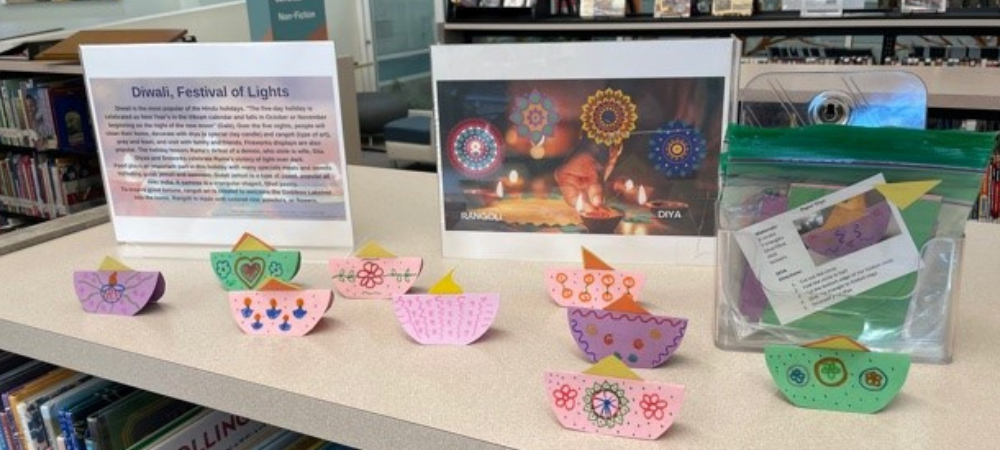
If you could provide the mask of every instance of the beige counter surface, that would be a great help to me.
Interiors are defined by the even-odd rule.
[[[374,239],[400,255],[423,255],[426,265],[416,287],[426,289],[448,268],[457,267],[456,278],[471,292],[500,292],[502,300],[497,320],[483,339],[468,347],[419,346],[410,340],[396,322],[390,302],[337,299],[314,333],[302,339],[243,336],[229,316],[226,294],[215,279],[206,255],[200,259],[126,259],[132,267],[161,270],[169,285],[161,303],[132,318],[84,314],[72,290],[72,271],[94,267],[104,255],[117,253],[110,224],[102,225],[0,257],[0,348],[353,446],[376,449],[513,448],[535,449],[756,448],[867,448],[880,449],[995,448],[1000,433],[995,420],[999,390],[993,376],[1000,367],[1000,298],[995,294],[1000,273],[1000,227],[970,223],[954,362],[949,365],[915,365],[901,395],[884,411],[874,416],[798,409],[787,403],[772,383],[761,354],[720,351],[713,344],[713,269],[656,265],[619,265],[644,272],[650,277],[643,296],[653,311],[691,319],[687,334],[677,354],[662,368],[638,371],[645,379],[686,385],[687,399],[675,424],[661,440],[649,442],[584,434],[563,429],[549,409],[542,379],[545,370],[582,371],[589,366],[568,332],[565,311],[551,303],[542,285],[542,271],[552,264],[441,259],[435,175],[355,167],[350,171],[357,240]],[[305,264],[295,281],[308,287],[333,287],[325,264]]]

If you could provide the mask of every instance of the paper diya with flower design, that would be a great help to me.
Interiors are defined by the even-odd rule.
[[[300,251],[279,251],[249,233],[244,233],[230,252],[211,252],[211,261],[214,272],[227,291],[255,289],[269,278],[275,278],[285,282],[290,282],[295,276],[299,270],[301,258]]]
[[[466,293],[452,278],[453,270],[435,284],[426,294],[397,296],[392,303],[398,321],[408,335],[420,344],[429,345],[468,345],[480,338],[492,325],[499,308],[500,295],[495,293]]]
[[[886,407],[899,393],[906,379],[910,365],[910,357],[905,354],[871,352],[867,347],[847,337],[835,336],[800,346],[790,345],[767,345],[764,350],[767,365],[773,379],[787,399],[794,405],[805,408],[864,413],[874,413]]]
[[[610,155],[603,179],[607,179],[614,167],[622,151],[624,141],[630,137],[631,133],[635,129],[638,118],[636,107],[631,98],[620,90],[607,88],[597,91],[589,97],[582,107],[581,117],[582,127],[588,138],[600,145],[605,145],[609,147]]]
[[[491,174],[501,166],[504,160],[505,149],[500,131],[487,120],[476,118],[471,118],[460,122],[452,128],[447,137],[445,151],[452,167],[466,177],[475,178],[482,178]]]
[[[238,291],[229,292],[230,311],[239,328],[246,334],[256,335],[303,336],[311,331],[331,306],[333,299],[331,290],[301,290],[298,286],[273,278],[268,278],[258,290]]]
[[[637,301],[645,282],[645,275],[635,272],[616,270],[585,248],[582,248],[584,269],[547,269],[545,273],[546,285],[551,298],[559,305],[565,307],[576,307],[594,309],[602,309],[624,296],[628,296]]]
[[[546,372],[544,377],[550,405],[562,427],[579,431],[631,438],[653,440],[663,435],[674,422],[684,401],[684,386],[645,381],[633,372],[615,356],[609,356],[602,359],[584,373]]]
[[[107,256],[96,271],[75,271],[74,276],[74,285],[77,296],[85,312],[92,313],[131,316],[138,313],[150,303],[158,301],[165,292],[165,280],[159,271],[136,271],[116,260]]]
[[[560,120],[555,103],[552,99],[534,88],[527,96],[520,96],[515,99],[513,110],[508,119],[514,126],[518,135],[529,139],[532,145],[529,154],[533,159],[543,159],[546,155],[544,144],[546,139],[554,136],[556,126]]]
[[[356,252],[350,258],[334,258],[329,261],[329,267],[333,274],[334,285],[338,293],[348,298],[367,299],[390,299],[407,292],[414,284],[422,269],[422,257],[398,257],[372,241]]]
[[[653,315],[636,303],[630,296],[626,295],[601,310],[571,307],[567,308],[567,315],[571,332],[579,347],[593,363],[612,354],[632,368],[653,368],[664,364],[679,347],[683,339],[688,323],[687,319]]]

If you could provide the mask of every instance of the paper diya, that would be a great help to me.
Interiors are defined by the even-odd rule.
[[[892,216],[892,212],[887,201],[882,201],[870,206],[865,205],[863,196],[858,196],[836,205],[822,227],[809,231],[801,236],[807,249],[821,255],[831,258],[837,258],[867,247],[880,241],[885,235]]]
[[[684,318],[676,318],[653,315],[636,303],[631,297],[627,295],[601,310],[571,307],[566,309],[571,332],[578,345],[591,361],[595,362],[613,354],[627,365],[634,368],[652,368],[660,366],[670,358],[680,345],[686,331],[688,320]]]
[[[627,295],[638,302],[645,280],[645,275],[633,272],[615,270],[587,249],[582,248],[584,269],[547,269],[545,275],[547,288],[552,299],[561,306],[600,309]]]
[[[136,314],[148,304],[159,300],[165,292],[165,280],[159,271],[136,271],[110,257],[106,257],[97,271],[75,271],[74,276],[74,285],[77,296],[86,312],[93,313],[131,316]]]
[[[275,278],[285,282],[290,282],[295,276],[299,270],[301,257],[299,251],[278,251],[251,234],[246,232],[236,244],[230,252],[211,252],[211,261],[214,272],[227,291],[257,289],[267,278]]]
[[[329,261],[329,267],[333,274],[334,285],[338,293],[348,298],[367,299],[390,299],[407,292],[415,282],[422,269],[422,257],[399,257],[387,251],[376,243],[368,243],[351,257],[345,258],[334,258]]]
[[[794,405],[805,408],[864,413],[874,413],[886,407],[900,391],[906,379],[910,365],[909,355],[890,353],[876,353],[847,337],[836,336],[801,346],[787,345],[768,345],[764,350],[767,364],[773,379],[787,399]]]
[[[332,292],[328,290],[302,290],[297,286],[283,282],[275,278],[268,278],[258,290],[229,292],[230,309],[233,317],[240,329],[246,334],[257,335],[303,336],[312,330],[332,304]]]
[[[545,379],[550,405],[561,425],[566,428],[586,432],[649,440],[656,439],[663,435],[674,422],[684,401],[684,386],[644,381],[614,356],[607,356],[583,373],[545,372]]]
[[[493,322],[498,310],[500,299],[500,294],[466,294],[452,279],[452,270],[425,294],[419,295],[401,295],[394,298],[393,305],[397,319],[408,335],[420,344],[429,345],[467,345],[479,339],[489,328]]]

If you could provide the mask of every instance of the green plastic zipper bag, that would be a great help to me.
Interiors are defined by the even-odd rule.
[[[907,353],[919,361],[946,362],[951,358],[951,317],[958,291],[958,278],[965,224],[979,191],[981,177],[995,143],[994,134],[888,128],[867,128],[827,125],[781,129],[767,129],[730,125],[722,165],[722,186],[718,208],[719,260],[715,339],[720,347],[730,349],[758,349],[769,343],[798,343],[844,334],[875,350]]]

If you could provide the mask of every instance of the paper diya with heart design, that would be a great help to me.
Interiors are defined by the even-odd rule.
[[[592,433],[648,440],[657,439],[667,431],[676,419],[685,397],[685,386],[645,381],[614,356],[609,356],[602,359],[588,370],[581,373],[557,372],[546,372],[544,376],[550,405],[560,424],[565,428]]]
[[[273,278],[268,278],[258,290],[236,291],[229,292],[230,313],[243,333],[254,335],[301,336],[310,332],[329,309],[333,300],[332,291],[319,289],[311,290],[302,290],[298,286]]]
[[[158,301],[165,293],[165,279],[159,271],[136,271],[110,257],[106,257],[97,271],[75,271],[74,276],[74,285],[77,296],[86,312],[91,313],[133,316],[151,303]]]
[[[787,399],[796,406],[805,408],[864,413],[874,413],[886,407],[899,393],[906,379],[910,365],[910,357],[905,354],[872,352],[860,343],[843,336],[836,336],[800,346],[792,345],[767,345],[764,350],[767,365],[773,379]]]
[[[393,305],[397,320],[409,336],[419,343],[426,345],[468,345],[480,338],[490,328],[497,314],[501,295],[494,293],[464,293],[463,289],[454,282],[451,271],[435,284],[426,294],[414,295],[401,295],[394,298]]]
[[[249,233],[245,233],[236,244],[230,252],[211,252],[211,261],[214,272],[227,291],[255,289],[270,277],[289,283],[296,275],[300,267],[301,256],[299,251],[279,251]]]
[[[664,364],[679,347],[683,339],[688,323],[687,319],[653,315],[636,303],[631,297],[627,295],[600,310],[570,307],[566,309],[570,330],[579,347],[591,361],[596,362],[610,355],[614,355],[627,365],[634,368],[653,368]]]
[[[552,299],[561,306],[600,309],[627,295],[638,302],[645,280],[645,275],[635,272],[617,271],[587,249],[582,248],[584,269],[547,269],[545,275],[547,288]]]
[[[398,257],[372,241],[356,252],[352,257],[342,258],[334,258],[329,261],[329,268],[333,274],[334,286],[342,296],[359,299],[390,299],[407,292],[417,280],[422,269],[422,257]]]

